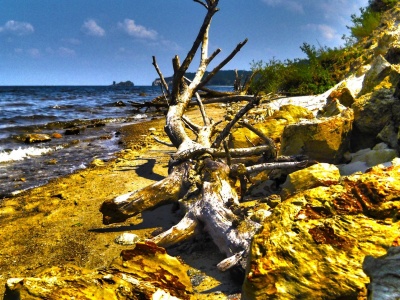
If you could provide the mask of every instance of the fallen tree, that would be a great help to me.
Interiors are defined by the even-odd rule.
[[[185,212],[183,219],[170,229],[152,238],[156,244],[166,247],[192,237],[202,230],[208,232],[214,242],[227,258],[218,265],[219,269],[226,270],[236,265],[244,266],[252,237],[261,226],[235,210],[240,205],[239,200],[246,191],[246,177],[254,172],[279,168],[303,168],[309,163],[305,160],[288,159],[284,161],[277,159],[275,146],[272,140],[262,137],[266,145],[242,149],[229,149],[226,142],[231,130],[243,117],[246,113],[260,102],[261,98],[256,95],[245,95],[238,93],[207,99],[210,103],[242,101],[247,103],[221,131],[215,130],[219,123],[207,118],[204,102],[199,93],[210,79],[234,57],[246,43],[247,39],[237,45],[233,51],[204,78],[207,66],[221,52],[220,48],[208,56],[208,41],[210,24],[213,17],[218,10],[218,0],[193,0],[207,10],[201,27],[192,47],[181,64],[178,55],[173,58],[174,78],[171,89],[166,83],[153,56],[153,63],[163,85],[165,104],[168,108],[166,119],[165,131],[170,141],[169,145],[178,149],[171,159],[169,165],[169,175],[164,179],[143,189],[105,201],[100,209],[103,214],[103,224],[122,222],[131,217],[142,212],[170,202],[179,202]],[[185,112],[193,102],[197,103],[203,121],[202,125],[195,124],[185,116]],[[184,75],[198,50],[200,53],[200,63],[193,81],[185,80]],[[253,165],[233,164],[233,159],[257,156],[268,157],[269,161]],[[238,180],[241,184],[241,195],[236,190],[235,185]],[[190,139],[187,129],[195,133],[196,139]]]

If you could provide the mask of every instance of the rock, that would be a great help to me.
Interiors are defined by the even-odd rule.
[[[353,104],[355,99],[357,95],[353,94],[353,91],[348,88],[347,85],[346,81],[343,81],[336,89],[331,92],[328,98],[328,101],[337,100],[344,106],[349,108]]]
[[[376,145],[371,149],[364,149],[360,150],[355,153],[351,153],[346,156],[351,161],[347,164],[339,166],[340,173],[343,177],[343,175],[348,175],[352,174],[356,172],[365,172],[369,168],[381,164],[386,163],[391,161],[399,155],[396,150],[388,148],[388,147],[385,143],[381,143]]]
[[[377,141],[377,137],[388,124],[392,123],[395,129],[400,126],[400,101],[393,96],[393,91],[389,89],[379,89],[381,90],[366,94],[356,100],[352,107],[354,111],[354,128],[352,138],[352,149],[357,150],[373,146]]]
[[[53,267],[32,278],[12,278],[7,280],[5,299],[60,299],[61,294],[63,299],[91,299],[95,300],[104,299],[119,299],[123,300],[134,299],[191,299],[192,287],[189,276],[187,274],[189,268],[177,259],[166,254],[165,249],[157,246],[153,243],[137,243],[135,249],[122,251],[121,256],[113,261],[110,267],[97,270],[89,270],[71,265],[59,267]]]
[[[389,145],[394,149],[398,149],[399,147],[398,133],[398,129],[397,127],[397,131],[393,122],[389,122],[381,131],[377,136],[377,138]]]
[[[319,110],[317,117],[320,118],[327,118],[339,115],[347,109],[347,107],[341,104],[338,99],[334,99],[330,101],[323,107],[323,108],[320,112]]]
[[[340,176],[339,169],[334,165],[324,163],[320,163],[311,166],[307,168],[294,172],[288,175],[286,180],[282,186],[282,190],[281,195],[282,199],[286,199],[295,193],[320,186],[327,186],[339,183]]]
[[[289,104],[287,105],[282,105],[279,110],[274,112],[271,116],[266,118],[265,121],[255,124],[254,127],[262,132],[266,136],[278,142],[280,141],[282,133],[286,125],[295,123],[302,119],[313,119],[314,117],[313,113],[309,110],[305,108],[298,106]],[[230,146],[234,148],[240,148],[249,147],[253,145],[251,144],[258,145],[263,143],[262,139],[250,130],[246,128],[238,128],[237,130],[233,131],[231,135]]]
[[[82,132],[81,131],[85,130],[82,128],[76,127],[72,127],[65,130],[65,135],[78,135]]]
[[[54,138],[58,139],[62,138],[62,135],[59,133],[56,132],[52,134],[52,138]]]
[[[301,192],[282,202],[272,211],[272,215],[263,224],[263,230],[254,236],[243,288],[243,299],[357,299],[357,295],[365,289],[368,278],[361,268],[366,255],[379,256],[385,254],[387,248],[399,240],[400,220],[400,160],[396,159],[392,167],[385,168],[375,167],[366,173],[346,177],[338,184],[327,187],[321,186]]]
[[[363,83],[363,87],[360,94],[362,95],[371,92],[378,90],[382,88],[390,89],[394,87],[397,83],[400,78],[400,68],[395,65],[391,65],[382,55],[378,55],[374,60],[370,68],[366,74]]]
[[[123,234],[119,236],[115,239],[115,243],[123,245],[134,245],[141,239],[136,234],[130,233],[123,233]]]
[[[310,121],[304,121],[286,126],[282,136],[280,155],[296,155],[301,154],[320,162],[337,163],[341,161],[345,152],[349,149],[350,135],[352,129],[353,117],[353,110],[347,109],[340,115],[328,118],[317,119]]]
[[[370,256],[366,257],[363,264],[363,270],[370,278],[370,283],[367,285],[369,293],[369,299],[374,300],[385,300],[400,299],[400,248],[397,244],[397,247],[392,247],[388,249],[387,254],[377,258]]]
[[[51,137],[49,135],[45,134],[40,134],[32,133],[34,134],[29,134],[25,135],[25,140],[24,138],[25,143],[38,143],[51,141]]]

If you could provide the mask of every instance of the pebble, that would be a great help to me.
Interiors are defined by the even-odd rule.
[[[124,233],[115,239],[115,243],[122,245],[134,245],[141,239],[136,234],[130,233]]]

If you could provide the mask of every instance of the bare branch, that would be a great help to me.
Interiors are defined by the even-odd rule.
[[[162,140],[155,136],[153,136],[153,139],[159,143],[165,145],[169,147],[174,147],[174,146],[173,144]]]
[[[295,162],[278,162],[259,164],[247,167],[246,166],[245,168],[243,164],[238,164],[231,166],[231,175],[234,176],[247,175],[252,173],[256,173],[267,170],[282,169],[300,168],[304,168],[315,163],[315,161],[303,160],[305,161]]]
[[[224,139],[223,146],[226,154],[227,164],[229,166],[231,165],[231,161],[232,159],[230,154],[228,145],[226,141]]]
[[[191,121],[188,117],[184,115],[183,117],[182,115],[182,119],[185,124],[191,131],[197,135],[198,134],[200,130],[200,126],[199,126]]]
[[[198,3],[205,7],[207,9],[208,9],[208,5],[202,1],[200,0],[193,0],[193,1]]]
[[[173,86],[172,93],[172,98],[177,98],[179,91],[179,84],[185,73],[189,67],[199,47],[203,41],[203,38],[209,28],[213,15],[219,10],[217,7],[219,1],[217,0],[215,1],[210,1],[208,6],[205,6],[207,9],[207,13],[203,21],[203,23],[199,31],[195,41],[192,46],[185,59],[179,69],[175,71],[174,76]],[[201,4],[201,1],[195,1],[197,2]],[[204,2],[203,5],[204,6]]]
[[[263,132],[259,130],[250,124],[249,124],[247,120],[242,120],[244,121],[239,122],[239,124],[247,128],[256,134],[261,138],[263,139],[265,143],[271,147],[271,150],[276,148],[274,141],[270,138],[266,136]],[[277,157],[276,156],[276,151],[275,149],[275,153],[273,158]]]
[[[261,98],[255,97],[253,97],[253,100],[240,110],[233,119],[224,129],[217,138],[212,145],[213,148],[219,148],[221,143],[228,135],[233,126],[251,109],[259,103],[260,99]]]
[[[210,122],[208,118],[207,117],[204,106],[201,99],[199,94],[196,91],[195,95],[196,95],[197,102],[199,106],[200,110],[203,120],[204,125],[206,126],[210,125]]]
[[[196,90],[199,90],[200,89],[208,83],[211,78],[215,76],[215,74],[225,66],[241,49],[247,42],[249,40],[246,38],[243,42],[239,43],[236,47],[226,59],[224,60],[209,73],[206,77],[196,88]]]
[[[161,81],[161,83],[167,93],[168,96],[170,96],[169,87],[168,89],[168,84],[167,84],[163,75],[160,70],[156,61],[156,60],[155,56],[152,56],[153,62],[154,63],[152,63],[156,70],[158,74]]]

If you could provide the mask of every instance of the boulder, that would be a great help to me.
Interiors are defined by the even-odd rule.
[[[350,108],[338,115],[333,117],[317,119],[308,121],[304,121],[286,126],[282,136],[280,155],[294,155],[301,154],[320,162],[337,163],[341,161],[345,152],[349,150],[350,134],[352,129],[353,117],[353,112]]]
[[[272,116],[268,117],[262,122],[255,124],[254,127],[262,132],[266,136],[279,143],[283,131],[286,125],[295,123],[303,119],[313,119],[314,117],[313,113],[309,110],[303,107],[289,104],[290,105],[282,105],[279,110],[274,112]],[[262,143],[262,139],[249,129],[245,128],[238,128],[231,133],[230,146],[234,148],[239,148],[250,147],[253,145],[258,145]]]
[[[387,163],[391,161],[398,156],[398,152],[394,149],[390,149],[385,143],[381,143],[376,145],[371,149],[369,148],[360,150],[354,153],[350,153],[346,154],[346,157],[349,161],[349,163],[339,166],[340,173],[342,176],[346,175],[350,175],[356,172],[364,172],[371,167],[381,164]]]
[[[344,81],[339,85],[338,85],[336,89],[331,92],[328,98],[328,102],[336,99],[337,101],[338,99],[339,103],[346,107],[351,107],[352,103],[353,104],[357,94],[354,94],[354,91],[353,91],[347,87],[347,85],[346,81]]]
[[[356,102],[351,106],[354,111],[354,133],[352,137],[352,149],[357,150],[368,147],[370,147],[376,143],[379,138],[384,141],[393,144],[393,138],[390,136],[397,132],[400,125],[400,103],[399,99],[393,96],[393,91],[389,89],[379,89],[381,90],[366,94],[356,100]],[[393,126],[392,133],[389,132],[386,126]],[[394,147],[395,145],[390,145]]]
[[[369,293],[369,299],[374,300],[385,300],[400,299],[400,248],[398,243],[396,247],[390,247],[385,255],[377,258],[370,256],[366,257],[363,264],[363,270],[370,278],[370,283],[367,285]]]
[[[262,231],[255,235],[251,247],[243,290],[243,299],[356,299],[359,294],[365,292],[365,285],[369,280],[362,268],[365,255],[380,256],[385,254],[388,247],[398,244],[400,225],[400,159],[393,161],[393,166],[387,168],[375,167],[365,174],[359,174],[344,178],[340,183],[329,186],[321,186],[301,192],[277,205],[263,225]]]
[[[390,64],[382,55],[378,55],[371,64],[371,68],[366,73],[363,83],[363,87],[360,93],[361,95],[378,90],[382,88],[390,89],[395,87],[400,78],[400,67],[395,65]]]
[[[320,163],[311,166],[307,168],[294,172],[288,175],[286,180],[282,186],[281,195],[282,199],[286,199],[298,192],[320,186],[327,186],[339,183],[340,176],[339,169],[334,165],[324,163]]]
[[[153,243],[137,243],[133,250],[123,250],[119,258],[115,259],[109,268],[90,270],[71,265],[50,268],[33,278],[12,278],[7,281],[5,299],[77,299],[110,300],[147,299],[191,299],[192,287],[187,273],[189,268],[177,259],[166,254],[165,249],[157,246]]]

